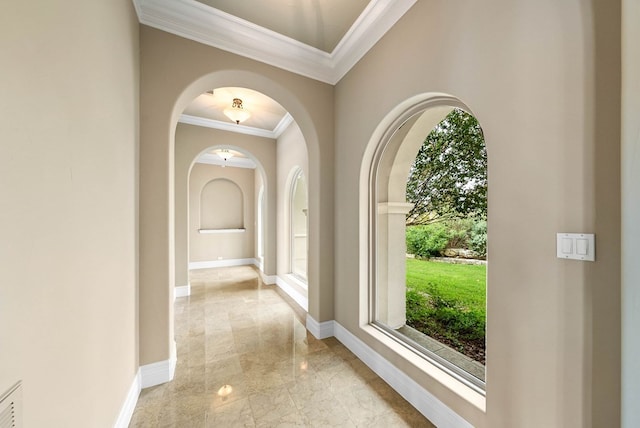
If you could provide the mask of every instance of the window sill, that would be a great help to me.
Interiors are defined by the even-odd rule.
[[[457,395],[481,411],[486,413],[486,399],[485,394],[480,392],[466,384],[444,369],[438,366],[428,358],[412,350],[406,345],[399,342],[378,328],[372,325],[364,325],[360,328],[374,340],[379,342],[401,358]]]
[[[246,229],[243,228],[239,229],[198,229],[199,234],[212,234],[231,233],[242,233],[246,231]]]

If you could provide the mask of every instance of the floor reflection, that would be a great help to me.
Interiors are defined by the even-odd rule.
[[[175,329],[178,358],[175,377],[173,382],[142,390],[130,427],[274,427],[278,426],[317,427],[433,427],[430,423],[340,343],[334,339],[317,340],[305,330],[303,312],[274,286],[264,286],[253,267],[245,267],[193,270],[190,277],[192,296],[177,299],[175,306]]]

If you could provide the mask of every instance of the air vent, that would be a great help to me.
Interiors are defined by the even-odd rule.
[[[22,393],[21,382],[18,382],[0,397],[0,428],[22,428],[22,423],[21,407],[22,401]]]

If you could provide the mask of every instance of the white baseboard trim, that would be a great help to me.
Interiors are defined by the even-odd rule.
[[[255,258],[253,260],[253,264],[261,271],[263,271],[263,265],[262,261],[259,260],[261,259]]]
[[[189,270],[210,268],[227,267],[237,266],[250,265],[254,264],[255,259],[251,258],[247,258],[243,259],[232,259],[212,261],[207,261],[189,262]]]
[[[114,423],[114,428],[128,428],[132,418],[141,390],[141,373],[139,369],[135,376],[119,414],[115,424]]]
[[[338,323],[332,320],[335,337],[412,405],[435,425],[439,427],[466,428],[473,428],[473,426],[412,379]],[[309,328],[310,317],[307,317],[307,328]]]
[[[261,274],[264,283],[268,285],[274,285],[277,283],[278,277],[275,275],[265,275],[263,272],[262,275]]]
[[[280,288],[290,297],[301,307],[306,311],[308,311],[308,298],[300,293],[299,291],[290,285],[281,277],[277,276],[276,279],[276,285]]]
[[[141,381],[141,387],[142,389],[154,386],[171,381],[175,375],[176,358],[174,357],[167,360],[162,361],[145,365],[140,367]]]
[[[306,323],[306,327],[309,332],[311,332],[314,337],[318,339],[323,339],[335,336],[334,335],[334,331],[335,321],[331,320],[320,323],[308,314],[307,313]]]
[[[263,264],[256,258],[253,259],[253,263],[258,269],[258,270],[263,282],[267,285],[271,285],[276,284],[277,280],[277,275],[266,275],[263,270]]]
[[[191,292],[191,288],[190,284],[185,285],[187,286],[179,286],[175,287],[174,294],[174,298],[182,297],[186,297],[190,296]]]

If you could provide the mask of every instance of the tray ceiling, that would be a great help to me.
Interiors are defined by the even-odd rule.
[[[133,0],[140,22],[149,26],[321,81],[332,84],[337,83],[359,60],[402,16],[418,0],[191,0]]]

